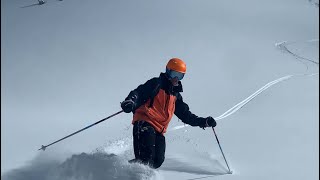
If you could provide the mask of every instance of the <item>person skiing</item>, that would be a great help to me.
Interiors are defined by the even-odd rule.
[[[184,61],[178,58],[171,58],[167,64],[165,73],[160,73],[160,77],[155,77],[140,85],[136,89],[132,90],[121,104],[121,107],[125,113],[133,113],[133,118],[132,122],[133,126],[133,143],[135,159],[130,160],[129,162],[139,162],[148,165],[152,168],[159,168],[165,160],[165,152],[166,146],[164,134],[173,115],[174,114],[185,123],[194,126],[198,126],[204,129],[206,127],[216,127],[216,121],[210,116],[205,118],[196,116],[196,115],[190,112],[189,107],[183,100],[181,93],[183,91],[181,82],[186,72],[186,65]]]

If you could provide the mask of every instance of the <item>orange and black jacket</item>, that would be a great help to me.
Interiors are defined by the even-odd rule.
[[[131,99],[135,102],[135,106],[133,110],[133,119],[132,123],[142,120],[148,122],[154,127],[157,132],[164,134],[173,115],[174,114],[185,123],[194,126],[204,126],[206,119],[195,115],[189,111],[189,106],[184,102],[180,93],[182,90],[182,85],[180,81],[178,86],[173,86],[169,80],[164,73],[161,73],[159,77],[152,78],[129,93],[126,99],[127,100]]]

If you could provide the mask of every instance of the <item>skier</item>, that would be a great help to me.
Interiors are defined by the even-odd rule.
[[[159,77],[152,78],[129,93],[129,94],[121,104],[121,108],[127,113],[133,112],[133,118],[132,122],[133,126],[133,143],[135,159],[130,160],[129,162],[139,162],[148,165],[153,168],[159,168],[165,160],[165,149],[166,147],[164,134],[173,115],[174,114],[185,123],[194,126],[198,126],[204,129],[206,127],[216,127],[216,121],[210,116],[205,118],[197,116],[189,111],[189,106],[184,102],[180,93],[183,91],[181,82],[186,72],[186,65],[180,58],[171,58],[166,65],[166,73],[160,73]]]

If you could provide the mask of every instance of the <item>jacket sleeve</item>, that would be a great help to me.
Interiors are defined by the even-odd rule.
[[[182,122],[183,122],[192,126],[202,126],[206,123],[206,119],[202,117],[199,117],[194,114],[191,111],[190,113],[189,107],[183,100],[182,96],[178,92],[177,99],[175,105],[175,114],[178,118],[182,120]]]
[[[157,82],[159,82],[158,78],[153,78],[149,80],[146,83],[139,85],[136,89],[132,90],[129,94],[125,99],[126,100],[132,100],[135,104],[134,110],[141,106],[143,104],[149,99],[152,94],[152,93],[159,83]]]

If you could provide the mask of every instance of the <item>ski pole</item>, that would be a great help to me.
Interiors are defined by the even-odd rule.
[[[215,131],[214,128],[215,127],[212,127],[215,137],[219,146],[221,152],[225,161],[228,168],[230,174],[232,174],[232,171],[230,169],[224,154],[223,152],[219,141]]]
[[[46,148],[58,142],[63,140],[76,134],[95,125],[96,125],[106,120],[119,114],[123,112],[123,110],[120,111],[109,116],[105,118],[90,125],[71,134],[60,139],[50,144],[46,145],[47,146],[42,145],[40,149],[37,150],[43,150],[44,152]]]

